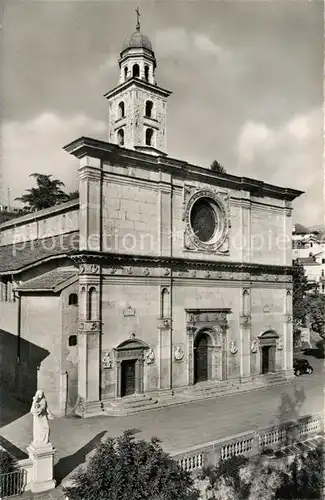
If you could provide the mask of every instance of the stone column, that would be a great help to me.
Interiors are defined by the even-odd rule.
[[[80,275],[79,280],[79,284],[81,291],[80,295],[83,299],[80,304],[79,311],[78,354],[78,403],[76,409],[76,413],[82,416],[97,414],[101,412],[100,392],[101,360],[101,293],[100,266],[96,264],[88,264],[80,264],[79,271]]]
[[[31,461],[33,465],[32,469],[31,490],[34,494],[51,490],[55,488],[55,481],[53,477],[54,463],[54,458],[55,450],[51,442],[47,443],[41,444],[31,444],[27,449]]]

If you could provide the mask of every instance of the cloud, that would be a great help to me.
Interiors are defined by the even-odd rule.
[[[164,30],[157,31],[153,40],[153,48],[157,47],[159,58],[172,56],[180,52],[188,54],[192,59],[193,55],[193,51],[198,51],[201,55],[214,56],[220,60],[228,60],[231,54],[230,51],[220,45],[214,43],[214,41],[207,35],[203,33],[195,33],[187,31],[184,27],[177,27]]]
[[[247,121],[240,130],[237,145],[237,153],[238,169],[243,175],[261,178],[267,182],[306,191],[304,195],[294,202],[294,219],[308,225],[316,224],[324,218],[324,176],[322,166],[323,144],[323,119],[322,110],[317,108],[306,113],[294,116],[280,127],[272,128],[262,122]]]
[[[1,174],[2,193],[1,199],[4,203],[8,203],[8,187],[10,187],[10,200],[12,204],[15,197],[20,196],[26,188],[30,188],[34,181],[29,178],[29,174],[34,172],[47,174],[51,174],[65,183],[67,191],[78,187],[77,160],[61,149],[64,145],[83,135],[105,137],[106,126],[104,122],[92,119],[83,114],[76,114],[66,119],[52,113],[43,113],[29,121],[23,122],[15,121],[4,123],[1,128],[2,145],[1,150],[2,157]]]

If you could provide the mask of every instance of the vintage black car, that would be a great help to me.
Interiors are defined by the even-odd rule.
[[[311,374],[313,373],[313,369],[311,365],[309,364],[308,360],[304,359],[294,359],[293,362],[293,366],[294,372],[296,376],[300,376],[302,374]]]

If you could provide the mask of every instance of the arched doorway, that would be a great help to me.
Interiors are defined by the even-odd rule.
[[[204,332],[199,333],[195,340],[194,345],[194,383],[204,382],[208,380],[208,354],[209,336]]]
[[[129,396],[133,394],[138,394],[143,392],[143,373],[144,351],[149,348],[146,343],[137,338],[133,338],[122,342],[115,350],[117,375],[116,393],[117,397],[122,397]]]
[[[277,333],[271,330],[264,333],[259,337],[260,355],[260,372],[265,375],[269,373],[272,373],[276,371],[276,342],[279,337]]]

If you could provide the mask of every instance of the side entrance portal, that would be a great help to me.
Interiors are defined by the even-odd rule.
[[[276,332],[271,331],[267,331],[259,337],[261,360],[261,374],[265,374],[275,372],[276,368],[276,340],[279,338]]]
[[[132,360],[128,360],[122,361],[121,366],[121,397],[122,397],[134,394],[136,390],[136,359]]]
[[[208,380],[208,344],[209,338],[207,334],[203,333],[196,338],[194,346],[194,383],[202,382]]]

